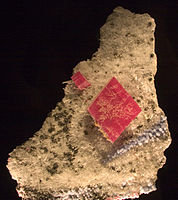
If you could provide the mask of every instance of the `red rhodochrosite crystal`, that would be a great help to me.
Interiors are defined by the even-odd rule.
[[[81,90],[85,89],[86,87],[90,86],[90,84],[86,79],[80,72],[77,72],[71,77],[77,87]]]
[[[113,143],[120,135],[129,123],[141,112],[141,109],[138,105],[117,80],[114,76],[100,93],[94,101],[89,107],[88,110],[89,112],[101,129],[101,131],[104,131],[104,135]]]

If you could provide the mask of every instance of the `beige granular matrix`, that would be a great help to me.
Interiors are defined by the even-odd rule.
[[[158,169],[162,167],[166,160],[164,153],[165,149],[170,145],[171,140],[166,118],[164,112],[159,108],[154,83],[154,78],[156,71],[156,56],[154,50],[154,41],[155,21],[147,14],[136,14],[118,6],[107,19],[105,24],[100,31],[100,46],[97,52],[93,55],[91,60],[82,61],[74,68],[73,73],[80,71],[88,80],[91,86],[82,91],[78,90],[72,81],[67,81],[64,89],[65,95],[62,102],[57,103],[56,107],[46,119],[41,129],[31,138],[23,144],[15,149],[10,154],[7,166],[12,176],[18,183],[17,190],[20,196],[24,199],[48,199],[52,200],[67,199],[91,199],[95,200],[118,196],[124,199],[131,197],[136,198],[141,194],[150,192],[156,190],[155,183],[157,176]],[[114,144],[106,140],[103,135],[96,126],[87,109],[100,91],[114,75],[117,79],[143,110],[129,125]]]

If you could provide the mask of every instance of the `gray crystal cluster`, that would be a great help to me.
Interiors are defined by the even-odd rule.
[[[117,7],[107,19],[106,23],[100,28],[100,47],[90,60],[79,62],[72,72],[80,71],[92,85],[84,90],[80,91],[71,80],[67,81],[64,89],[65,95],[61,102],[57,103],[56,107],[48,116],[44,122],[41,129],[35,133],[33,137],[20,146],[16,147],[10,154],[7,167],[13,177],[18,183],[17,190],[20,196],[24,199],[36,200],[45,199],[53,200],[86,199],[92,200],[103,199],[111,199],[115,197],[122,199],[135,198],[142,194],[156,190],[155,182],[156,182],[158,169],[162,167],[166,161],[164,154],[165,149],[170,145],[171,139],[165,114],[161,109],[158,104],[154,82],[154,78],[157,69],[156,56],[154,49],[155,42],[154,41],[155,21],[147,14],[135,14],[121,7]],[[106,139],[95,124],[87,109],[101,90],[112,77],[116,77],[129,94],[134,98],[142,110],[140,114],[130,123],[115,143],[113,144]]]
[[[162,138],[168,139],[167,138],[167,134],[166,132],[167,128],[166,119],[168,119],[164,116],[161,116],[161,117],[160,121],[156,124],[155,124],[149,129],[144,131],[143,134],[133,140],[127,141],[127,143],[126,143],[119,148],[117,148],[116,152],[112,155],[108,154],[106,159],[104,160],[104,164],[105,163],[112,160],[112,159],[116,158],[121,155],[125,153],[130,150],[130,149],[135,147],[138,146],[144,145],[152,141],[159,140]]]

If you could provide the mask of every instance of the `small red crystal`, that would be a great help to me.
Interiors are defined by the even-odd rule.
[[[77,87],[81,90],[85,89],[85,88],[90,86],[91,85],[82,74],[78,71],[78,72],[75,73],[71,78],[74,82]]]
[[[108,134],[107,135],[107,139],[108,139],[113,143],[120,135],[133,119],[141,112],[141,108],[138,105],[117,80],[114,76],[99,94],[94,101],[89,107],[88,110],[89,112],[101,129],[101,131],[104,131],[104,135]]]

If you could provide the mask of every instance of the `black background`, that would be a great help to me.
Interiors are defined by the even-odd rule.
[[[21,144],[34,134],[33,133],[40,129],[47,115],[63,97],[63,87],[62,82],[70,79],[72,72],[72,68],[79,62],[83,60],[90,59],[99,46],[99,29],[105,22],[107,17],[115,7],[122,6],[136,13],[149,13],[155,20],[157,25],[155,34],[156,40],[156,51],[158,62],[158,69],[155,80],[159,104],[164,111],[168,118],[169,127],[173,141],[169,148],[165,152],[168,161],[158,173],[158,179],[157,184],[158,190],[147,195],[143,195],[138,199],[150,200],[154,199],[161,200],[175,200],[178,189],[178,175],[176,170],[177,164],[176,135],[177,129],[176,118],[177,88],[178,85],[176,81],[178,65],[177,56],[177,38],[178,4],[174,1],[129,1],[125,0],[95,1],[76,0],[40,1],[25,1],[12,1],[0,6],[0,37],[1,43],[0,47],[1,77],[1,122],[0,141],[1,152],[0,156],[1,160],[1,194],[0,199],[4,200],[13,200],[20,199],[15,189],[16,183],[11,177],[6,167],[8,155],[16,146]]]

